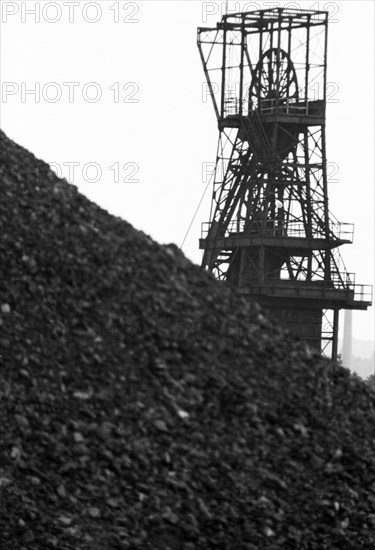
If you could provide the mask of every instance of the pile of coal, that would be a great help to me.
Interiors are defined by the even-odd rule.
[[[56,177],[50,167],[1,134],[0,241],[0,540],[2,550],[96,549],[187,550],[305,550],[370,549],[375,545],[375,397],[372,389],[345,369],[331,365],[274,326],[256,305],[250,305],[185,258],[175,245],[162,246],[80,195],[75,187]]]

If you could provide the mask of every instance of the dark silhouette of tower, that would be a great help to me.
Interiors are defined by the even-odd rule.
[[[353,225],[339,223],[330,212],[328,205],[326,148],[325,137],[327,90],[327,36],[328,12],[320,11],[274,8],[263,10],[225,15],[215,28],[198,28],[198,45],[208,86],[218,121],[219,139],[210,222],[203,224],[200,246],[203,251],[203,266],[213,272],[215,276],[261,304],[283,325],[314,347],[331,352],[333,359],[337,356],[338,317],[340,309],[366,309],[372,302],[372,287],[356,284],[353,274],[347,273],[339,252],[339,246],[352,242]]]

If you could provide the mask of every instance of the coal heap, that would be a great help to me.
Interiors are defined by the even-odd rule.
[[[98,549],[187,550],[330,549],[372,549],[375,541],[375,395],[367,385],[344,369],[325,361],[271,324],[257,306],[249,304],[187,260],[175,245],[161,246],[119,218],[115,218],[78,193],[77,188],[60,179],[44,163],[1,133],[0,276],[0,392],[1,414],[0,441],[0,540],[2,549]]]

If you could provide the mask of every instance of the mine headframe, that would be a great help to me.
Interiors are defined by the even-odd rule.
[[[353,241],[353,224],[339,223],[329,210],[328,203],[325,128],[328,12],[274,8],[264,10],[224,15],[216,28],[198,28],[198,46],[219,129],[219,138],[210,221],[203,224],[200,247],[203,251],[203,267],[213,272],[217,279],[222,280],[265,307],[273,317],[312,346],[337,358],[338,315],[340,309],[366,309],[372,303],[372,286],[356,284],[354,274],[347,272],[339,252],[339,246]]]

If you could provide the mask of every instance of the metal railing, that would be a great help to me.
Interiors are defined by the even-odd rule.
[[[236,96],[230,95],[226,95],[224,99],[224,112],[225,116],[238,115],[240,112],[240,102],[238,97]],[[243,99],[242,104],[242,114],[247,114],[248,108],[247,101]]]
[[[332,284],[336,287],[340,287],[340,286],[346,289],[352,289],[353,291],[355,284],[355,273],[351,273],[344,271],[340,271],[336,270],[338,271],[331,271],[331,280]]]
[[[259,99],[255,97],[249,102],[248,98],[242,101],[242,115],[246,116],[248,114],[255,111],[262,114],[274,114],[301,115],[316,116],[320,117],[324,115],[324,104],[323,100],[318,100],[310,98],[305,98],[301,99],[295,98],[263,98]],[[240,102],[238,97],[227,93],[224,99],[224,116],[240,115]]]
[[[354,286],[353,284],[354,290],[354,301],[362,301],[370,303],[374,302],[373,301],[373,289],[372,285],[359,284],[355,284]]]
[[[309,281],[301,274],[300,278],[293,280],[289,278],[280,278],[280,275],[268,276],[265,282],[265,286],[273,288],[274,292],[287,288],[295,288],[298,293],[298,288],[307,290],[313,289],[325,296],[331,291],[336,291],[349,293],[350,299],[356,302],[363,302],[371,304],[373,300],[373,289],[372,285],[360,284],[355,284],[355,274],[346,272],[333,272],[328,281],[321,278],[316,278]],[[259,284],[255,282],[255,287]]]
[[[294,221],[286,222],[282,220],[274,219],[249,223],[248,221],[242,220],[230,222],[223,237],[229,237],[235,234],[243,234],[247,236],[276,236],[300,238],[320,238],[322,239],[329,238],[337,240],[347,240],[352,243],[354,231],[354,224],[337,222],[330,221],[329,226],[330,234],[326,235],[324,228],[316,226],[307,228],[303,222],[299,221]],[[201,238],[207,238],[211,224],[210,222],[202,222]]]
[[[307,98],[302,99],[294,98],[279,98],[261,99],[258,101],[255,97],[251,105],[251,110],[256,110],[263,114],[270,114],[275,113],[304,115],[319,116],[323,115],[323,111],[317,109],[318,101]]]

